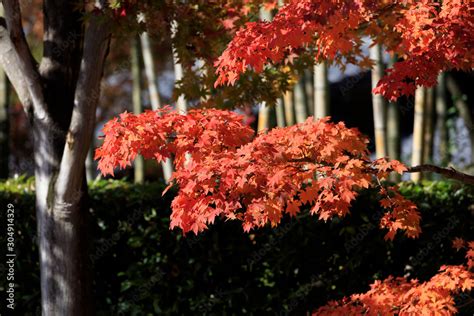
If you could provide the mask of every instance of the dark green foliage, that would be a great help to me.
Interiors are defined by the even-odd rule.
[[[99,315],[150,315],[161,314],[180,315],[301,314],[334,299],[356,292],[366,291],[373,280],[393,274],[428,279],[443,264],[458,264],[464,262],[464,254],[455,252],[451,247],[451,240],[455,237],[474,238],[473,216],[474,190],[451,182],[428,182],[421,185],[403,184],[401,191],[421,207],[423,233],[418,240],[408,240],[400,233],[392,243],[383,240],[384,232],[377,227],[379,208],[373,191],[363,193],[355,203],[349,216],[342,220],[334,220],[324,223],[304,213],[297,219],[288,219],[276,229],[266,228],[245,235],[237,222],[219,222],[199,236],[182,236],[181,232],[169,230],[170,203],[174,192],[161,196],[162,184],[135,185],[122,181],[100,181],[91,184],[90,191],[94,241],[89,258],[95,265],[95,287],[96,308]],[[35,241],[36,226],[33,205],[32,180],[21,179],[0,184],[1,217],[5,218],[6,205],[11,202],[15,207],[17,265],[16,270],[16,287],[17,312],[22,315],[38,314],[39,294],[38,256]],[[0,234],[0,244],[4,250],[5,234]],[[4,294],[3,281],[0,290]]]

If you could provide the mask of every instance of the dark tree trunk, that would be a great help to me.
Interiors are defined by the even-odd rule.
[[[102,14],[103,2],[96,3],[96,9],[88,20],[86,33],[84,30],[84,4],[71,1],[44,0],[44,55],[39,69],[31,54],[22,29],[20,6],[18,0],[3,0],[5,19],[0,19],[0,64],[5,70],[21,101],[32,126],[34,146],[36,201],[41,278],[42,315],[92,315],[92,291],[87,257],[88,249],[87,219],[88,215],[87,190],[84,165],[95,124],[95,112],[100,93],[100,82],[110,39],[110,26]]]
[[[2,69],[0,69],[0,179],[5,179],[9,177],[9,152],[10,154],[9,145],[9,97],[10,91],[7,77],[6,76]]]
[[[92,314],[90,280],[87,256],[88,238],[86,231],[86,218],[88,214],[87,201],[87,185],[83,184],[68,203],[59,200],[55,193],[56,183],[73,110],[77,83],[81,62],[84,31],[82,10],[72,1],[58,0],[54,1],[48,0],[44,2],[44,48],[43,57],[39,70],[43,85],[43,94],[48,116],[52,119],[52,125],[46,126],[37,118],[33,122],[35,149],[35,175],[38,180],[36,184],[37,214],[40,256],[42,305],[43,315],[71,315],[71,311],[76,315],[88,315]],[[85,178],[81,179],[75,180],[84,182]]]

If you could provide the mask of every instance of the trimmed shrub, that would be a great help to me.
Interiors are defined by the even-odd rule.
[[[474,189],[451,182],[425,182],[420,185],[402,183],[401,192],[419,205],[422,213],[422,233],[420,239],[410,240],[399,233],[393,242],[383,241],[385,232],[377,227],[380,211],[374,191],[364,191],[353,205],[350,215],[343,219],[334,219],[324,223],[304,212],[296,219],[287,219],[276,229],[268,227],[246,234],[237,222],[218,222],[202,234],[183,236],[181,231],[169,231],[170,206],[174,191],[162,196],[164,185],[157,183],[138,185],[116,180],[102,180],[89,184],[92,244],[88,258],[94,266],[94,295],[98,315],[144,315],[167,314],[228,315],[243,314],[301,314],[334,299],[357,292],[366,291],[372,281],[392,275],[407,275],[424,280],[429,279],[442,264],[458,264],[464,262],[464,256],[451,248],[453,237],[474,237],[473,213]],[[16,312],[22,315],[39,315],[39,268],[36,241],[36,227],[34,207],[34,187],[32,179],[19,178],[0,183],[1,217],[5,219],[6,205],[11,202],[15,207],[16,249]],[[0,234],[0,245],[4,250],[6,245],[5,234]],[[5,264],[1,261],[0,268],[4,276]],[[4,292],[5,282],[1,282],[0,291]]]

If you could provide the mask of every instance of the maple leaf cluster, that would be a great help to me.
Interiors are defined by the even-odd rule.
[[[336,315],[447,315],[455,315],[458,311],[454,297],[462,292],[470,292],[474,287],[474,274],[470,271],[473,267],[472,261],[474,245],[472,241],[468,243],[459,238],[453,241],[454,247],[461,248],[468,246],[468,252],[466,256],[468,262],[467,267],[463,265],[442,266],[437,274],[424,283],[415,279],[409,280],[403,277],[395,277],[391,276],[382,281],[378,280],[373,283],[368,292],[361,294],[355,294],[338,301],[332,301],[314,312],[313,316],[323,315],[327,316]]]
[[[104,125],[103,132],[105,136],[102,146],[96,150],[95,159],[99,159],[98,169],[104,174],[112,174],[115,167],[125,168],[130,165],[139,153],[146,159],[153,159],[161,161],[174,155],[177,169],[183,168],[186,160],[186,153],[191,152],[194,161],[201,161],[213,153],[234,149],[249,142],[252,138],[254,133],[251,128],[240,123],[241,116],[229,111],[215,110],[191,110],[188,115],[181,115],[167,107],[157,111],[147,111],[138,115],[127,112],[122,113],[119,118],[114,118]]]
[[[453,248],[454,248],[458,251],[464,248],[468,249],[467,250],[466,255],[467,265],[469,269],[473,269],[474,267],[474,241],[467,242],[461,238],[455,238],[453,241]]]
[[[372,62],[362,52],[363,38],[369,36],[376,42],[384,45],[391,54],[396,54],[400,59],[379,82],[374,92],[393,100],[403,95],[413,94],[417,85],[433,86],[440,71],[455,69],[471,70],[474,66],[474,45],[472,39],[474,32],[474,15],[471,0],[449,0],[445,1],[423,0],[378,1],[374,0],[342,1],[336,0],[292,0],[279,11],[272,22],[251,22],[238,32],[216,63],[218,78],[215,85],[234,84],[240,74],[251,68],[260,73],[267,63],[291,62],[300,49],[312,46],[316,48],[316,59],[327,59],[342,67],[349,62],[364,67],[371,66]]]
[[[381,222],[381,227],[389,229],[386,238],[393,238],[397,230],[405,230],[408,237],[416,237],[420,231],[420,216],[415,206],[400,195],[394,187],[384,189],[374,181],[374,177],[383,178],[391,171],[403,172],[407,169],[398,161],[370,160],[367,148],[367,140],[357,129],[348,128],[342,123],[331,123],[328,118],[315,121],[311,118],[303,123],[254,135],[254,131],[242,123],[243,117],[233,112],[211,109],[190,111],[184,116],[166,109],[159,111],[150,111],[137,115],[125,113],[105,125],[103,131],[105,136],[103,144],[96,152],[99,168],[103,174],[113,174],[114,167],[128,167],[138,154],[159,162],[172,155],[175,157],[176,170],[172,177],[179,187],[179,191],[172,203],[171,228],[180,227],[185,233],[189,231],[200,232],[220,216],[230,220],[241,220],[245,231],[270,223],[274,226],[279,224],[283,215],[295,216],[303,205],[310,206],[310,213],[325,221],[335,216],[342,217],[347,214],[352,201],[356,198],[358,190],[374,186],[380,186],[381,204],[387,211]]]

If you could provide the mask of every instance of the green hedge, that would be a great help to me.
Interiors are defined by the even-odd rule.
[[[373,280],[393,274],[428,279],[443,264],[458,264],[464,262],[463,254],[455,252],[451,247],[453,237],[474,237],[473,213],[474,189],[449,182],[428,182],[421,185],[403,184],[401,191],[421,207],[423,218],[423,234],[418,240],[409,240],[399,233],[393,243],[382,240],[385,232],[377,228],[377,215],[380,211],[373,191],[364,192],[356,201],[349,216],[324,223],[304,213],[296,220],[286,219],[277,229],[265,228],[245,235],[237,222],[219,222],[200,235],[184,237],[180,231],[169,231],[170,203],[174,193],[168,193],[162,198],[163,184],[134,185],[123,181],[104,181],[90,184],[91,210],[93,225],[94,246],[89,258],[95,267],[94,294],[98,315],[153,315],[160,314],[181,315],[302,314],[327,302],[355,292],[366,291]],[[11,202],[15,207],[17,265],[16,270],[16,312],[20,315],[39,314],[39,281],[33,189],[32,180],[18,179],[0,183],[1,218],[5,218],[6,205]],[[0,234],[0,246],[5,249],[5,234]],[[0,290],[4,295],[3,281]],[[2,260],[0,267],[5,272]]]

